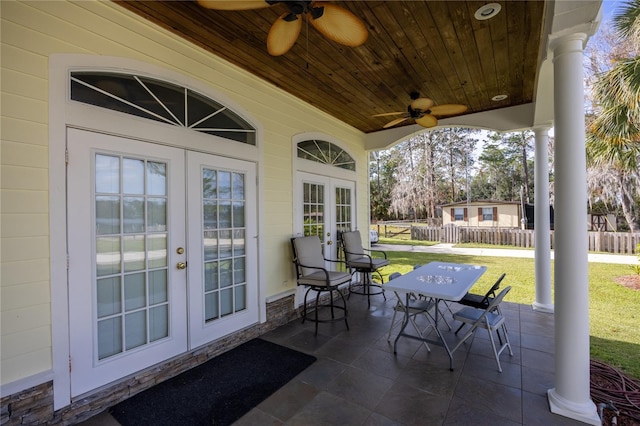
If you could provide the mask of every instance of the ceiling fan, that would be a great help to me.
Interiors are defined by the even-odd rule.
[[[436,126],[438,122],[436,116],[449,116],[461,114],[467,110],[467,106],[458,104],[453,104],[435,105],[432,99],[421,97],[417,91],[410,94],[412,101],[409,105],[406,112],[392,112],[373,115],[373,117],[379,117],[397,115],[403,115],[391,121],[384,125],[383,128],[388,128],[399,124],[408,119],[414,119],[416,123],[424,127],[428,128]]]
[[[267,39],[267,50],[273,56],[279,56],[285,54],[293,45],[297,39],[302,27],[302,15],[306,18],[319,32],[332,41],[351,47],[361,46],[369,36],[364,22],[347,9],[330,3],[311,1],[250,0],[197,0],[202,7],[217,10],[245,10],[266,8],[282,2],[287,8],[287,12],[283,13],[271,26]]]

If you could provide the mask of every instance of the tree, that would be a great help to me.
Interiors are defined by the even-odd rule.
[[[614,19],[615,35],[622,41],[618,43],[612,42],[616,47],[607,51],[612,67],[602,70],[608,64],[592,59],[590,64],[592,86],[593,112],[587,118],[587,159],[590,170],[587,176],[597,174],[598,179],[590,178],[588,182],[590,193],[593,198],[614,204],[619,204],[631,231],[640,233],[640,118],[640,0],[634,0],[625,4],[622,10]],[[603,51],[591,53],[592,58]],[[608,39],[615,39],[609,35]]]
[[[390,219],[390,199],[389,195],[396,182],[396,170],[400,160],[398,150],[387,150],[375,152],[371,157],[370,169],[370,188],[371,220],[385,220]]]
[[[489,199],[512,201],[520,199],[520,188],[524,188],[525,201],[530,201],[533,190],[533,183],[529,171],[532,167],[533,133],[528,131],[501,134],[493,132],[489,134],[489,140],[485,145],[482,153],[479,158],[480,169],[474,180],[473,186],[476,190],[481,191],[486,195],[492,189]]]
[[[465,170],[474,162],[472,156],[477,140],[474,136],[479,132],[472,129],[434,129],[417,135],[399,144],[379,157],[383,161],[394,159],[393,165],[388,168],[393,170],[393,179],[387,180],[394,183],[380,195],[389,199],[389,215],[404,218],[435,218],[437,214],[437,205],[452,201],[456,201],[466,196],[467,190]],[[376,205],[372,204],[372,211],[376,209]],[[372,183],[372,195],[374,192],[374,183]],[[380,166],[384,171],[387,166]]]

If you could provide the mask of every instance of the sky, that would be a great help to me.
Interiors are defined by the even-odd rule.
[[[617,0],[603,0],[602,12],[603,16],[602,17],[603,23],[611,19],[613,15],[620,7],[624,5],[625,1]]]

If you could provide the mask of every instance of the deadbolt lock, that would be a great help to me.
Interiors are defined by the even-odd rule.
[[[179,254],[183,254],[184,252],[184,248],[182,247],[178,247],[176,251],[178,255]]]

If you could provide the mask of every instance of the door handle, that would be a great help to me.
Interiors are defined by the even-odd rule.
[[[177,269],[181,270],[186,269],[187,265],[187,263],[185,262],[178,262],[176,266],[177,268]]]

